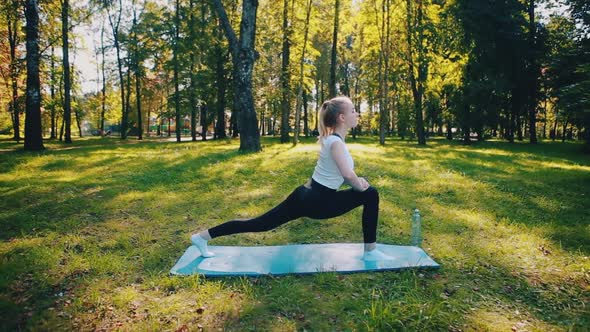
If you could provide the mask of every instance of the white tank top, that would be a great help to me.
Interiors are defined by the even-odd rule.
[[[331,146],[334,142],[339,141],[343,142],[339,136],[331,135],[321,139],[321,148],[320,153],[312,178],[320,184],[332,189],[338,189],[343,184],[344,180],[331,154]],[[354,169],[354,162],[345,143],[344,145],[345,149],[345,160],[348,166],[352,169]]]

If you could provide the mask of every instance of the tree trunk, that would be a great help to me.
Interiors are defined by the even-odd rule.
[[[126,84],[126,92],[127,90],[125,97],[125,105],[127,120],[127,125],[128,127],[128,119],[129,113],[131,109],[130,105],[131,87],[131,77],[132,67],[131,63],[130,54],[128,55],[127,61]],[[129,130],[127,127],[126,131],[125,135],[127,138],[127,133]]]
[[[304,119],[304,133],[305,137],[309,137],[309,133],[308,114],[308,95],[306,91],[304,89],[302,96],[303,101]]]
[[[62,118],[60,130],[59,140],[60,142],[63,141],[64,125],[65,121],[64,120],[62,116]]]
[[[63,55],[62,60],[63,60],[64,90],[64,101],[63,108],[64,112],[63,116],[65,121],[65,143],[72,143],[71,134],[71,85],[70,76],[69,53],[69,39],[68,32],[69,26],[68,22],[69,14],[69,0],[62,0],[62,11],[61,15],[62,21],[62,51]]]
[[[133,34],[132,38],[133,46],[133,62],[135,82],[136,98],[137,118],[138,140],[143,140],[143,128],[141,106],[141,67],[139,55],[139,48],[136,29],[137,25],[137,21],[135,5],[135,1],[133,1],[133,21],[132,28]]]
[[[173,60],[173,69],[174,93],[175,115],[175,119],[176,127],[175,125],[176,141],[181,143],[181,128],[180,123],[181,119],[180,112],[180,103],[179,80],[179,64],[178,55],[179,51],[178,49],[180,41],[179,32],[180,34],[180,4],[179,0],[175,0],[175,5],[174,35]]]
[[[309,23],[312,5],[312,0],[309,0],[306,10],[306,17],[304,31],[304,37],[303,48],[300,63],[300,75],[298,84],[297,99],[295,113],[296,111],[295,122],[295,126],[293,144],[296,145],[299,139],[300,125],[301,110],[300,109],[302,94],[305,94],[303,86],[304,68],[304,63],[307,44],[308,39]],[[307,137],[307,105],[304,105],[305,110],[305,119],[304,128],[305,134]],[[306,97],[304,100],[304,104],[306,103]]]
[[[380,37],[381,41],[380,64],[380,69],[383,65],[383,73],[381,73],[381,68],[379,73],[380,81],[380,113],[379,124],[380,144],[385,145],[385,137],[387,132],[389,109],[388,86],[388,82],[387,82],[389,75],[388,71],[389,57],[389,47],[390,25],[390,0],[384,0],[382,3],[382,23]]]
[[[201,132],[202,140],[205,141],[207,140],[207,134],[208,128],[207,113],[208,109],[206,104],[202,104],[200,108],[201,112],[200,121],[201,119]]]
[[[16,55],[16,50],[19,43],[18,36],[19,28],[18,24],[20,20],[17,13],[20,11],[20,7],[14,0],[11,4],[14,8],[6,8],[7,12],[7,19],[8,39],[10,47],[10,74],[12,90],[12,97],[9,105],[9,109],[11,113],[11,118],[13,125],[14,134],[13,139],[20,143],[20,111],[18,105],[18,79],[17,64],[19,60]]]
[[[225,115],[225,110],[226,102],[225,98],[226,92],[226,77],[224,65],[225,59],[223,52],[220,45],[216,48],[217,54],[216,72],[217,76],[217,121],[216,125],[215,134],[216,138],[226,138],[227,136],[225,130],[226,126]]]
[[[51,116],[51,128],[50,139],[56,139],[57,137],[56,111],[55,104],[55,79],[56,81],[55,74],[55,51],[53,45],[51,48],[51,77],[50,90],[51,104],[50,108]]]
[[[137,112],[138,122],[137,127],[138,125],[138,140],[142,140],[143,138],[143,126],[142,122],[141,101],[141,88],[140,75],[136,70],[135,77],[136,101]],[[134,65],[139,66],[137,63]]]
[[[27,75],[26,98],[25,138],[24,149],[30,151],[38,151],[44,149],[42,133],[41,112],[41,95],[39,71],[40,60],[39,43],[39,15],[38,0],[25,0],[26,38],[26,57]]]
[[[536,114],[538,83],[537,75],[538,73],[535,56],[536,47],[535,46],[536,31],[534,10],[535,4],[535,0],[529,0],[529,6],[528,10],[529,14],[529,52],[530,56],[529,63],[530,68],[529,73],[531,81],[529,88],[530,93],[529,114],[529,124],[530,144],[537,144],[536,121]]]
[[[360,115],[360,111],[361,99],[359,96],[359,78],[358,71],[356,75],[355,73],[354,84],[354,95],[353,102],[355,106],[355,109]],[[358,126],[352,129],[352,135],[353,139],[356,139],[359,131],[359,126]]]
[[[189,95],[191,111],[191,139],[194,143],[197,140],[196,135],[197,137],[196,107],[197,103],[195,91],[197,87],[195,75],[196,55],[196,48],[192,48],[190,51],[190,88]],[[195,27],[196,23],[194,17],[194,0],[189,0],[189,29],[190,39],[191,43],[196,43],[197,40],[195,31]],[[201,28],[201,33],[203,32]]]
[[[232,138],[235,138],[239,136],[238,123],[237,116],[238,118],[238,112],[235,110],[234,109],[231,113],[230,120],[230,133]]]
[[[423,45],[424,35],[423,37],[422,17],[423,13],[422,4],[422,0],[418,0],[417,24],[419,29],[418,48],[418,76],[417,80],[414,71],[412,32],[413,26],[411,22],[413,16],[411,4],[413,0],[406,0],[407,10],[407,35],[409,58],[409,68],[410,80],[414,102],[414,108],[416,124],[416,131],[418,138],[418,144],[422,146],[426,144],[423,122],[422,107],[422,100],[424,88],[424,83],[427,75],[425,64]]]
[[[565,142],[566,138],[566,133],[568,122],[569,119],[566,116],[564,123],[563,122],[562,133],[562,142]]]
[[[335,12],[334,17],[333,34],[331,54],[330,74],[329,87],[329,98],[335,97],[337,93],[336,90],[336,74],[337,44],[339,24],[339,8],[340,0],[335,0],[335,6],[334,8]]]
[[[470,135],[471,128],[470,123],[470,107],[471,107],[467,101],[467,100],[466,96],[462,99],[464,100],[463,105],[463,109],[462,116],[463,114],[462,128],[464,140],[463,141],[464,144],[469,145],[471,144]]]
[[[524,140],[523,139],[522,122],[522,119],[520,115],[517,115],[516,118],[517,137],[517,139],[520,141]]]
[[[260,120],[260,126],[259,131],[261,135],[261,136],[265,136],[265,110],[266,106],[262,108],[261,107]]]
[[[123,74],[123,65],[120,53],[121,49],[119,38],[119,27],[122,14],[122,0],[119,0],[119,4],[117,20],[116,25],[113,21],[107,6],[107,14],[111,27],[113,34],[114,45],[116,50],[117,63],[120,85],[121,108],[122,115],[121,126],[120,124],[121,139],[127,139],[128,111],[126,108],[125,87],[125,82]]]
[[[156,134],[159,138],[162,134],[163,118],[162,119],[161,115],[160,113],[159,122],[157,125],[156,131],[157,130]]]
[[[151,99],[149,105],[148,103],[147,112],[147,132],[146,130],[147,137],[151,137],[150,124],[150,119],[153,99]]]
[[[452,126],[450,122],[450,120],[447,124],[446,136],[447,140],[451,140],[453,139]]]
[[[240,134],[240,151],[249,152],[256,152],[261,150],[260,141],[260,135],[257,129],[257,122],[252,93],[252,76],[253,66],[256,59],[257,55],[254,49],[255,41],[256,15],[258,4],[258,0],[243,0],[242,18],[240,25],[240,40],[237,39],[227,16],[225,9],[220,0],[214,0],[214,6],[219,16],[223,28],[230,45],[235,76],[234,79],[235,96],[234,101],[234,110],[240,109],[240,118],[238,123]]]
[[[290,31],[288,19],[288,0],[283,0],[283,23],[282,27],[283,31],[282,44],[282,51],[281,56],[282,60],[280,81],[281,79],[281,135],[280,142],[285,143],[289,141],[289,132],[290,128],[289,124],[290,110],[290,72],[289,68],[290,52]]]
[[[74,113],[76,117],[76,121],[77,127],[79,131],[79,137],[82,138],[83,136],[81,125],[80,118],[79,110],[78,109],[74,109]]]
[[[225,91],[226,83],[225,70],[223,67],[223,60],[219,60],[217,71],[218,84],[217,87],[217,119],[216,130],[215,128],[217,138],[226,138],[227,136],[225,133]]]
[[[384,40],[385,19],[384,21],[385,11],[384,7],[385,5],[385,0],[382,0],[382,10],[381,12],[382,16],[381,23],[382,21],[381,27],[377,27],[379,31],[380,50],[379,54],[378,65],[378,86],[379,84],[378,92],[379,112],[380,116],[379,127],[379,137],[380,145],[384,145],[385,141],[383,130],[383,120],[381,115],[384,111],[384,102],[383,98],[384,94],[384,74],[383,70],[384,58]],[[379,23],[378,12],[377,7],[375,10],[375,21]],[[376,0],[375,5],[376,7]]]
[[[105,132],[104,123],[105,125],[106,102],[106,80],[105,61],[105,57],[104,34],[104,24],[101,27],[101,49],[102,61],[101,65],[102,77],[102,86],[101,107],[100,124],[100,128],[101,136],[104,136]]]
[[[316,91],[316,96],[315,121],[314,132],[318,132],[318,119],[319,111],[323,99],[321,95],[321,89],[320,82],[316,79],[315,83]]]
[[[518,104],[516,100],[515,91],[515,89],[512,90],[511,102],[511,106],[507,130],[508,130],[508,139],[510,143],[514,143],[514,132],[516,129],[516,124],[515,126],[516,119],[518,112]]]
[[[557,132],[558,120],[558,114],[559,113],[555,112],[555,117],[554,121],[553,128],[550,134],[552,141],[556,141],[555,140],[557,136]]]
[[[543,113],[544,120],[543,125],[543,139],[546,139],[547,137],[547,130],[546,132],[547,126],[547,102],[548,98],[545,98],[544,102]]]

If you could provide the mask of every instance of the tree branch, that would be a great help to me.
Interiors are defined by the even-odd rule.
[[[224,31],[228,40],[232,55],[238,55],[238,40],[233,29],[232,28],[230,23],[225,9],[223,5],[220,0],[213,0],[213,5],[218,15],[220,20],[220,24]]]

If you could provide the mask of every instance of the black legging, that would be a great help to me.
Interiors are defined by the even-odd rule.
[[[283,224],[300,217],[309,217],[315,219],[326,219],[339,216],[363,204],[362,224],[364,243],[376,243],[376,233],[379,203],[379,193],[373,186],[362,192],[350,189],[338,191],[328,188],[312,180],[312,188],[310,189],[302,185],[295,189],[282,203],[259,217],[247,220],[232,220],[209,229],[209,233],[212,238],[238,233],[253,232],[262,232],[271,230]]]

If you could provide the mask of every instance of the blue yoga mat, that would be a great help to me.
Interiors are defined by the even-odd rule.
[[[383,261],[362,261],[363,249],[363,243],[334,243],[332,244],[304,244],[277,246],[255,246],[251,247],[229,246],[209,246],[209,250],[214,252],[216,256],[208,258],[202,257],[198,249],[194,246],[189,247],[171,270],[170,274],[181,275],[189,275],[197,273],[207,276],[245,276],[299,274],[308,274],[333,271],[343,273],[389,270],[397,270],[411,268],[439,268],[440,266],[419,247],[377,244],[377,248],[394,259]]]

